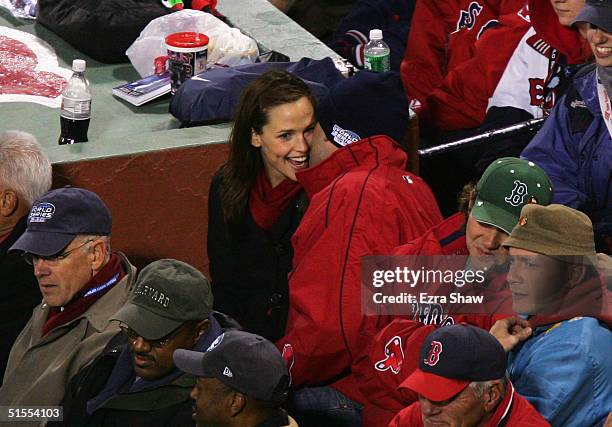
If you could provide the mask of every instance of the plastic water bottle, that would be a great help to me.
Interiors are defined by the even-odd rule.
[[[390,70],[390,50],[387,44],[383,40],[382,30],[378,29],[371,29],[369,35],[370,40],[366,45],[364,51],[364,69],[377,72],[385,72]]]
[[[87,135],[91,114],[91,93],[89,83],[84,75],[86,67],[86,61],[81,59],[74,59],[72,65],[73,74],[68,83],[62,92],[61,114],[60,118],[61,132],[58,142],[59,145],[70,144],[88,141]]]

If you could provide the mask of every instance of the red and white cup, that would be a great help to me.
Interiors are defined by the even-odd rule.
[[[195,75],[205,71],[206,67],[209,37],[201,33],[191,32],[179,32],[168,35],[165,39],[168,59],[168,68],[171,81],[171,92],[173,96],[181,84]]]

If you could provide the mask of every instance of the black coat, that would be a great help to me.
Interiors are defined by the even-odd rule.
[[[160,0],[45,0],[38,3],[39,8],[37,22],[50,29],[76,49],[98,61],[106,63],[114,63],[129,62],[124,52],[138,37],[147,24],[152,20],[172,12],[163,6]]]
[[[91,415],[86,414],[86,403],[101,393],[114,370],[122,352],[127,347],[127,338],[123,332],[119,332],[109,342],[101,354],[96,357],[91,364],[81,369],[70,381],[66,389],[66,393],[60,404],[63,408],[63,421],[49,422],[47,427],[110,427],[114,426],[147,427],[169,426],[176,427],[193,427],[191,391],[197,379],[191,375],[184,374],[168,383],[161,384],[154,388],[136,393],[116,395]],[[219,332],[239,328],[237,321],[222,313],[214,312],[214,319],[218,322]],[[218,335],[213,334],[212,339]]]
[[[292,266],[293,251],[290,240],[297,227],[306,207],[306,199],[303,192],[294,199],[281,215],[276,224],[270,230],[263,230],[257,225],[249,211],[242,225],[237,227],[229,227],[224,220],[221,204],[221,178],[218,173],[212,180],[209,197],[208,253],[215,309],[228,314],[237,320],[246,331],[258,334],[272,341],[276,340],[284,335],[289,305],[288,276]]]
[[[33,271],[33,267],[24,261],[20,252],[6,252],[25,231],[27,216],[23,216],[6,240],[0,243],[0,382],[4,375],[9,354],[15,340],[30,318],[34,307],[41,303],[42,297]]]

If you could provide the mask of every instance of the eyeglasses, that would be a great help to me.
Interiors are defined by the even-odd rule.
[[[148,340],[141,336],[128,326],[126,325],[120,325],[121,329],[128,339],[131,344],[135,343],[138,338],[142,338],[146,342],[152,347],[158,348],[162,348],[168,346],[172,340],[176,337],[184,325],[183,323],[182,325],[164,337],[154,340]]]
[[[34,254],[27,252],[23,253],[22,257],[28,264],[33,265],[41,261],[45,261],[49,265],[56,265],[62,260],[70,256],[73,252],[89,243],[95,241],[91,239],[68,251],[64,251],[54,255],[48,256],[42,256]]]

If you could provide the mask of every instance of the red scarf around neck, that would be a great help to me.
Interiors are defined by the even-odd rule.
[[[61,307],[54,307],[49,310],[48,318],[43,327],[42,336],[44,336],[52,330],[77,318],[85,312],[99,299],[117,284],[126,274],[121,264],[121,260],[118,255],[113,253],[109,261],[83,288],[74,298],[70,303],[61,309]]]
[[[264,171],[262,170],[257,177],[255,184],[251,190],[249,200],[249,207],[253,218],[257,225],[265,230],[271,228],[299,191],[302,188],[298,182],[287,179],[285,179],[273,189]]]

